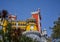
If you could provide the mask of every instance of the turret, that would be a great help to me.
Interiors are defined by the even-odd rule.
[[[16,21],[16,16],[14,15],[9,14],[11,15],[8,16],[10,22],[11,21]]]

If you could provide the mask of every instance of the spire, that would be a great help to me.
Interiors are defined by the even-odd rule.
[[[43,32],[46,37],[47,35],[47,31],[45,27],[43,31]]]

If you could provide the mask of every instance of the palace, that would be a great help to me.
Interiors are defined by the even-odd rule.
[[[14,31],[18,32],[15,30],[19,30],[18,29],[22,31],[22,34],[32,38],[35,39],[40,42],[40,41],[43,42],[47,42],[46,35],[47,35],[46,30],[42,31],[41,28],[41,20],[40,9],[36,10],[38,11],[31,12],[31,14],[32,16],[24,21],[20,20],[17,20],[17,16],[9,14],[7,20],[6,18],[2,18],[0,15],[0,29],[2,29],[4,34],[7,32],[8,32],[7,27],[10,22],[11,25],[12,33],[11,35],[15,36],[13,34],[16,32]],[[19,31],[19,33],[20,33],[20,32]],[[18,34],[17,33],[17,35],[18,35]]]
[[[16,21],[16,16],[12,15],[9,15],[9,19],[11,22],[13,30],[14,29],[20,28],[21,29],[24,31],[36,31],[41,32],[41,26],[40,19],[41,21],[40,11],[38,10],[34,12],[31,12],[32,16],[24,21]]]
[[[24,21],[23,21],[18,20],[17,22],[17,16],[13,15],[9,14],[11,15],[8,15],[8,21],[5,19],[4,18],[2,22],[0,17],[0,25],[3,25],[3,29],[5,32],[5,29],[9,21],[12,25],[12,29],[16,29],[19,28],[23,30],[24,31],[36,31],[41,32],[41,21],[40,23],[41,18],[40,14],[40,10],[38,9],[37,11],[33,12],[31,12],[32,16]]]

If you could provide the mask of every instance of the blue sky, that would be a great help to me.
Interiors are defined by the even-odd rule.
[[[41,26],[42,30],[45,28],[47,29],[47,32],[50,37],[51,32],[52,31],[48,28],[51,27],[55,24],[52,23],[56,20],[57,20],[57,19],[60,15],[60,0],[0,0],[0,10],[6,9],[10,14],[12,14],[17,15],[17,19],[20,20],[25,20],[30,17],[31,17],[31,12],[34,11],[35,11],[39,8],[41,9],[41,13],[42,21],[41,19],[42,28]]]

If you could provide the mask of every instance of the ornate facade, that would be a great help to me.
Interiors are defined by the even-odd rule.
[[[8,16],[8,20],[4,19],[2,20],[2,18],[0,18],[0,26],[2,26],[2,29],[3,29],[4,33],[6,32],[8,23],[11,23],[11,27],[12,27],[12,29],[21,29],[23,33],[23,34],[26,34],[26,36],[32,37],[32,38],[42,42],[42,41],[46,41],[47,42],[45,36],[44,35],[42,35],[42,32],[41,32],[42,30],[41,30],[41,15],[40,15],[40,9],[37,10],[37,11],[34,12],[31,12],[32,15],[31,18],[26,19],[25,21],[21,21],[19,20],[17,21],[17,17],[15,15],[10,15]],[[27,34],[27,33],[29,33]],[[41,41],[41,40],[43,40]],[[0,27],[1,28],[1,27]],[[24,33],[25,32],[25,33]],[[44,34],[44,33],[43,34]],[[46,33],[45,33],[46,34]],[[33,36],[33,37],[32,36]],[[44,39],[43,39],[44,38]],[[38,39],[39,39],[39,40]]]
[[[40,19],[41,21],[40,11],[38,10],[34,12],[31,12],[32,15],[31,18],[29,18],[24,21],[18,21],[16,20],[16,16],[10,15],[9,16],[9,21],[11,22],[13,30],[14,29],[15,29],[19,28],[25,31],[37,31],[41,33],[41,26]]]

